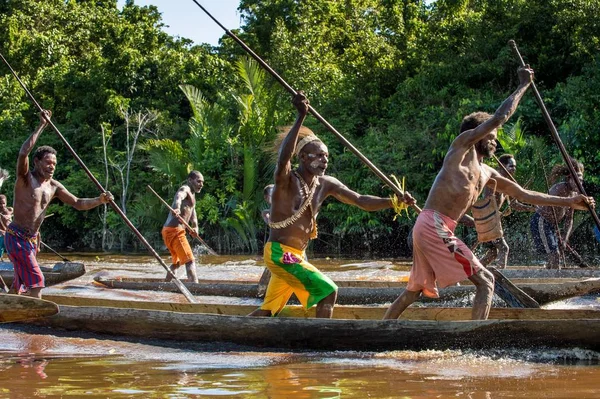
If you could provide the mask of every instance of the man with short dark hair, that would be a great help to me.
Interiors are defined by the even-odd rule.
[[[88,210],[109,202],[113,200],[111,192],[106,192],[95,198],[78,198],[72,194],[59,182],[53,178],[57,163],[56,150],[48,146],[42,146],[37,149],[33,158],[34,168],[30,170],[29,155],[41,133],[46,127],[51,116],[50,111],[44,111],[40,116],[40,123],[38,127],[23,144],[19,153],[16,170],[16,179],[14,191],[14,221],[7,226],[7,233],[5,237],[5,244],[9,257],[13,264],[15,272],[13,287],[14,291],[19,294],[24,292],[33,297],[41,298],[41,290],[45,287],[44,278],[37,262],[36,255],[39,249],[39,230],[50,202],[55,197],[78,210]]]
[[[176,193],[171,207],[174,213],[170,213],[163,227],[162,232],[163,240],[171,255],[172,259],[171,271],[175,274],[177,269],[182,265],[185,265],[188,281],[198,283],[194,254],[186,237],[186,229],[183,223],[180,222],[180,218],[184,221],[198,234],[198,221],[195,207],[196,203],[195,194],[202,190],[204,183],[204,177],[200,172],[195,170],[190,172],[187,178],[186,183],[181,186]],[[167,272],[166,281],[171,281],[172,275]]]
[[[533,72],[528,66],[518,68],[520,84],[518,88],[503,102],[494,115],[478,112],[466,116],[461,124],[460,133],[452,143],[444,159],[442,168],[434,181],[423,210],[418,216],[413,232],[413,263],[407,288],[391,306],[385,314],[384,319],[395,319],[423,293],[427,297],[439,298],[438,285],[442,288],[466,279],[470,280],[476,288],[472,314],[472,319],[487,319],[490,310],[494,288],[494,277],[479,261],[468,247],[453,234],[456,224],[474,204],[485,186],[491,187],[496,186],[498,191],[527,203],[546,205],[568,206],[580,209],[587,209],[587,204],[594,204],[593,198],[582,196],[563,198],[530,191],[503,177],[495,170],[483,163],[483,159],[492,156],[496,149],[497,129],[503,125],[515,111],[520,100],[532,82]]]

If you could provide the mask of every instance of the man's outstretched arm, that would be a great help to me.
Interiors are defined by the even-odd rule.
[[[497,190],[521,201],[532,204],[546,206],[558,206],[569,207],[581,210],[587,210],[589,205],[595,208],[595,200],[591,197],[587,197],[580,194],[573,197],[560,197],[524,189],[517,184],[501,176],[496,171],[492,177],[497,181]]]
[[[56,182],[59,185],[54,195],[58,198],[64,203],[71,206],[76,209],[81,211],[86,210],[92,209],[100,205],[108,203],[114,200],[113,195],[109,192],[103,193],[99,196],[95,198],[78,198],[71,193],[60,183]]]

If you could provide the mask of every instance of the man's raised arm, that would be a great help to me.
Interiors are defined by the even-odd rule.
[[[457,137],[453,144],[468,148],[477,143],[494,130],[502,126],[514,113],[522,97],[532,82],[534,71],[527,66],[525,67],[518,67],[518,74],[520,83],[517,89],[501,104],[492,117],[472,130],[465,131]]]
[[[282,177],[288,176],[291,170],[291,160],[294,154],[300,130],[308,112],[309,103],[308,100],[301,90],[299,91],[294,98],[292,102],[298,111],[298,115],[294,124],[283,141],[278,156],[278,160],[275,172],[275,177],[276,183]]]
[[[45,111],[39,114],[40,120],[40,124],[36,129],[23,144],[19,152],[16,171],[17,175],[17,178],[26,176],[29,171],[29,160],[28,156],[33,149],[39,137],[42,132],[47,126],[52,115],[51,111]]]

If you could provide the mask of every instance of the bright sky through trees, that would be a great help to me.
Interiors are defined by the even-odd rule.
[[[196,44],[207,43],[213,45],[217,45],[219,39],[225,32],[217,25],[191,0],[134,0],[135,4],[140,6],[153,5],[157,7],[162,14],[163,21],[166,26],[165,31],[172,35],[183,37],[193,40]],[[239,0],[199,0],[199,3],[203,5],[216,19],[228,29],[235,29],[239,27],[240,23],[240,18],[237,8],[239,4]],[[120,8],[125,4],[125,0],[119,0],[118,4]]]

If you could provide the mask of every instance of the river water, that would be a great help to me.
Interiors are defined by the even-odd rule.
[[[132,398],[447,398],[600,398],[600,353],[581,350],[514,350],[509,348],[487,351],[291,352],[250,348],[231,345],[131,339],[61,331],[28,326],[5,324],[0,326],[0,398],[60,398],[65,397]],[[96,274],[157,277],[165,275],[162,267],[154,260],[146,256],[69,255],[70,260],[85,262],[87,271],[84,276],[61,285],[45,289],[43,293],[109,298],[145,299],[186,302],[181,294],[110,290],[94,286],[91,282]],[[311,262],[336,279],[400,280],[408,274],[409,262],[396,260],[350,260],[315,258]],[[261,259],[256,257],[204,256],[198,269],[200,279],[258,280],[263,270]],[[594,297],[582,297],[549,305],[556,308],[600,308],[600,301]],[[202,301],[225,301],[221,298],[198,297]],[[44,254],[42,262],[48,265],[54,261]],[[248,299],[245,303],[259,304],[258,300]]]

